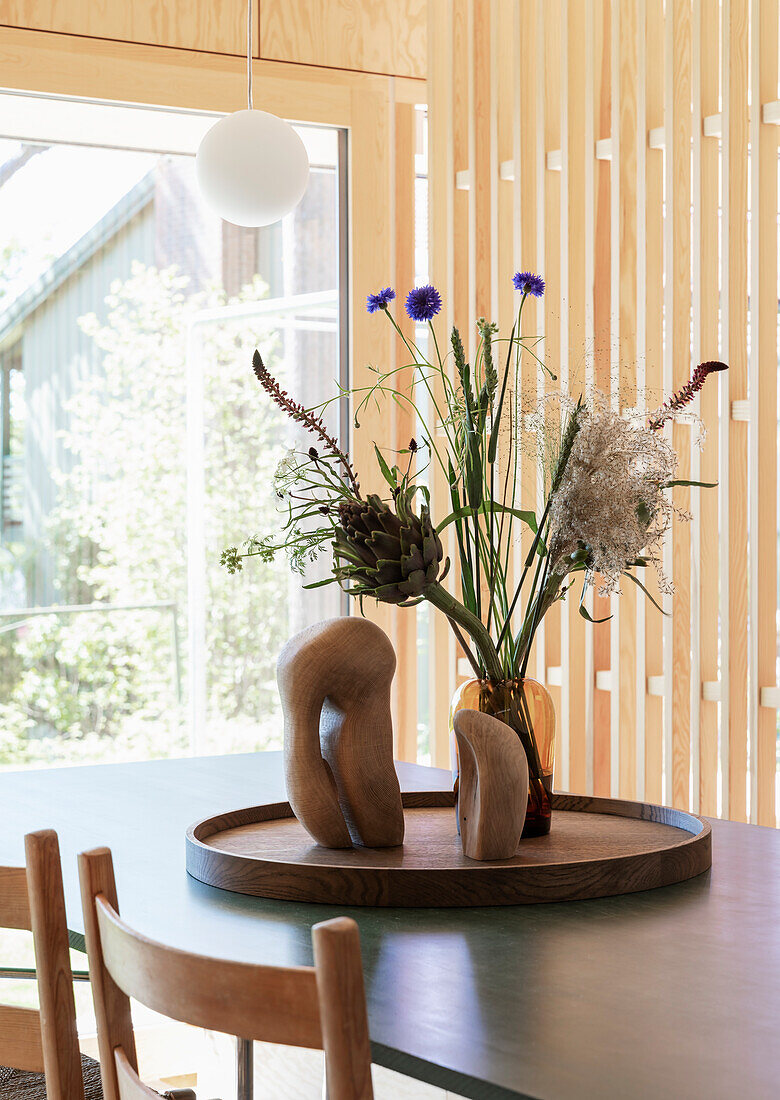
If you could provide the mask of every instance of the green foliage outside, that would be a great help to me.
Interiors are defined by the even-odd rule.
[[[186,436],[187,334],[191,313],[227,303],[219,288],[191,294],[184,276],[136,265],[128,281],[113,285],[104,322],[92,315],[79,320],[104,356],[104,369],[85,381],[70,404],[71,428],[66,443],[74,459],[73,469],[59,476],[58,504],[51,516],[45,547],[17,547],[0,562],[0,582],[50,555],[55,579],[54,600],[57,604],[176,602],[181,661],[181,704],[177,698],[171,611],[158,609],[39,617],[0,635],[0,765],[12,766],[170,755],[187,751],[186,714],[187,677]],[[285,562],[268,563],[235,579],[218,566],[220,549],[248,527],[266,528],[276,520],[270,484],[285,441],[282,413],[261,397],[249,364],[255,345],[284,377],[277,336],[250,320],[201,325],[195,330],[205,374],[205,488],[208,722],[206,751],[277,746],[281,739],[274,660],[288,629],[289,579]],[[258,281],[243,292],[244,301],[263,297],[266,288]]]

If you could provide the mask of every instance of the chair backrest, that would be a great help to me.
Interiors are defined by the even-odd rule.
[[[79,864],[88,956],[97,1024],[104,1100],[143,1100],[155,1095],[140,1082],[130,1011],[130,997],[167,1016],[196,1026],[249,1039],[325,1050],[328,1094],[336,1100],[372,1100],[371,1058],[358,928],[354,921],[342,917],[316,925],[312,931],[315,967],[278,967],[226,961],[182,951],[150,940],[129,927],[119,916],[111,851],[105,848],[81,854]]]
[[[45,1073],[48,1100],[76,1100],[85,1096],[77,1034],[75,1007],[58,839],[55,831],[47,830],[29,834],[25,838],[26,867],[0,867],[0,927],[33,931],[40,1011],[0,1004],[0,1064],[27,1071]]]

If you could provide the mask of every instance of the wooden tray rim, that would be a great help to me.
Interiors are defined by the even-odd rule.
[[[214,834],[245,825],[295,817],[289,803],[285,801],[224,812],[198,821],[186,829],[187,871],[195,878],[219,889],[284,900],[323,902],[323,897],[305,897],[306,890],[290,886],[288,878],[299,870],[301,879],[312,873],[333,873],[358,880],[367,872],[374,872],[379,886],[392,880],[396,885],[417,883],[423,875],[429,884],[447,882],[459,887],[464,876],[491,876],[499,892],[512,889],[513,880],[522,878],[526,886],[544,888],[559,869],[570,873],[580,867],[592,872],[604,867],[614,885],[615,872],[621,870],[628,874],[635,868],[653,860],[663,860],[668,853],[690,848],[690,868],[685,874],[659,868],[657,886],[674,884],[699,874],[711,867],[711,826],[706,820],[679,809],[653,804],[592,796],[556,793],[552,796],[554,812],[579,812],[623,817],[669,825],[685,834],[665,847],[645,852],[518,865],[506,861],[478,862],[458,866],[408,867],[378,867],[370,861],[371,849],[365,849],[366,861],[355,864],[300,864],[261,855],[226,852],[203,843]],[[277,874],[286,880],[281,884],[256,882],[251,890],[225,886],[202,875],[202,865],[217,856],[224,867],[234,869],[255,865],[257,873]],[[405,809],[454,807],[455,799],[451,791],[406,792],[401,796]],[[625,889],[588,889],[585,893],[573,883],[571,890],[555,897],[538,896],[537,901],[571,900],[632,892],[653,887],[629,886]],[[479,900],[444,903],[450,905],[529,904],[529,899],[513,901],[502,899],[494,901]],[[420,906],[423,902],[374,901],[362,905]]]

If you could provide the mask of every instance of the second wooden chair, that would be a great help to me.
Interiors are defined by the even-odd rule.
[[[314,966],[285,968],[221,960],[172,948],[150,940],[128,926],[119,916],[111,851],[105,848],[81,854],[79,864],[87,945],[96,1015],[105,1100],[146,1100],[157,1095],[139,1081],[129,997],[166,1016],[205,1029],[266,1042],[324,1050],[328,1095],[332,1100],[373,1100],[370,1047],[358,929],[354,921],[341,917],[313,927]]]
[[[32,931],[35,949],[36,971],[28,976],[37,977],[40,1011],[21,1007],[0,1005],[0,1100],[86,1100],[99,1100],[101,1094],[98,1067],[94,1060],[80,1056],[77,1032],[75,1006],[58,838],[54,831],[45,830],[25,836],[26,867],[0,867],[0,927]]]

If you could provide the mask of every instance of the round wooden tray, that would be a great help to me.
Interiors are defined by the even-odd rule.
[[[552,830],[550,836],[522,841],[513,859],[489,862],[474,861],[464,856],[457,836],[452,792],[404,793],[406,834],[403,846],[384,849],[327,849],[315,844],[295,818],[287,802],[228,812],[196,823],[187,831],[187,870],[196,880],[234,892],[286,900],[357,906],[450,907],[522,904],[580,899],[635,892],[683,881],[703,872],[711,866],[711,830],[708,823],[690,814],[657,805],[564,794],[554,794]]]

